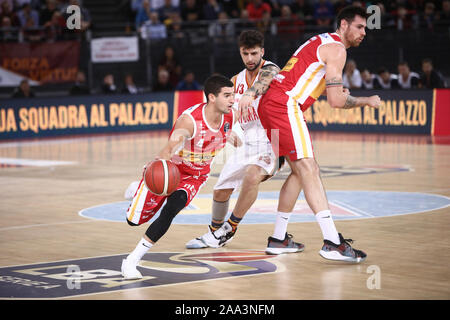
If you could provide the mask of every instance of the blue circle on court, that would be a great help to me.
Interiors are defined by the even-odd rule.
[[[420,213],[450,207],[450,198],[441,195],[411,192],[365,191],[328,191],[327,195],[334,220],[348,220],[374,218]],[[275,223],[279,192],[259,192],[258,199],[242,220],[241,224],[258,224]],[[177,215],[173,221],[174,224],[210,224],[211,214],[212,194],[198,194],[195,199],[204,207],[199,208],[194,200],[190,205]],[[99,205],[81,210],[78,214],[84,217],[93,219],[120,222],[124,222],[126,218],[126,213],[131,201],[121,201],[112,203]],[[311,222],[316,221],[312,212],[309,208],[302,193],[301,193],[289,221],[290,223],[301,222]],[[231,196],[231,200],[236,201],[239,194],[235,193]],[[151,221],[158,216],[159,211]],[[234,207],[230,204],[230,210]]]

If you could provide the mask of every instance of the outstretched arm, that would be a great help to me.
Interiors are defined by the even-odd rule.
[[[346,51],[344,47],[338,44],[329,44],[319,48],[319,53],[326,66],[326,73],[325,77],[326,83],[326,91],[327,99],[331,107],[348,109],[352,108],[361,107],[366,105],[377,108],[381,103],[380,97],[376,95],[368,97],[354,97],[350,95],[348,90],[344,90],[343,83],[342,74],[346,58]]]
[[[254,99],[260,95],[264,94],[268,89],[272,80],[277,73],[281,70],[275,64],[270,64],[262,67],[260,71],[259,78],[253,85],[252,87],[247,89],[241,98],[238,105],[240,114],[245,118],[247,115],[247,110],[251,105]]]

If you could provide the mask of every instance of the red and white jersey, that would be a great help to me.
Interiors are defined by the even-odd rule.
[[[206,102],[192,106],[182,113],[190,117],[194,124],[194,129],[193,136],[186,140],[184,144],[176,155],[172,159],[178,166],[180,170],[193,176],[207,175],[210,171],[211,164],[216,154],[225,147],[227,140],[230,136],[234,121],[234,110],[228,114],[223,114],[221,124],[218,130],[211,128],[206,119],[205,112]],[[170,135],[174,132],[172,128]]]
[[[268,93],[283,92],[292,98],[301,106],[301,110],[304,111],[313,104],[325,89],[325,80],[326,66],[319,55],[319,48],[325,44],[336,43],[343,45],[340,36],[336,33],[324,33],[311,38],[298,48],[285,66],[275,78],[272,82]]]
[[[259,103],[261,96],[260,96],[254,100],[252,104],[253,108],[249,108],[249,118],[244,120],[241,116],[239,120],[241,126],[245,133],[243,136],[244,141],[251,141],[252,143],[256,143],[259,141],[267,141],[266,136],[264,132],[264,128],[262,126],[257,112]],[[247,69],[243,69],[240,73],[236,75],[234,84],[235,98],[235,102],[234,106],[237,110],[240,99],[246,90],[252,86],[254,82],[255,82],[259,79],[260,73],[255,78],[251,84],[249,81],[247,75],[248,72]],[[260,69],[264,66],[271,65],[277,65],[272,62],[263,60]]]

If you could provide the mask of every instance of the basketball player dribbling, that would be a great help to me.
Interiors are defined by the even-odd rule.
[[[256,200],[258,193],[258,187],[260,183],[272,177],[284,162],[284,158],[278,159],[275,154],[260,121],[257,112],[260,96],[256,100],[252,98],[246,102],[250,107],[249,112],[239,118],[240,126],[234,126],[243,130],[240,135],[244,145],[235,150],[222,169],[217,182],[214,187],[212,213],[212,219],[207,232],[203,236],[190,240],[185,246],[190,249],[195,249],[211,247],[216,248],[221,247],[231,241],[237,229],[238,224]],[[236,106],[247,90],[251,88],[261,94],[267,90],[273,78],[280,70],[278,66],[271,62],[263,59],[264,53],[264,35],[256,30],[248,30],[242,32],[239,37],[238,44],[241,57],[245,67],[240,73],[232,77],[234,85]],[[303,245],[293,241],[291,236],[286,233],[287,223],[281,218],[277,216],[274,235],[269,239],[266,251],[272,254],[278,254],[292,252],[299,252],[303,250]],[[229,219],[225,222],[225,217],[228,212],[229,200],[233,192],[240,187],[241,188],[238,199]],[[276,247],[270,244],[277,242]]]
[[[284,68],[275,76],[266,93],[262,96],[258,110],[258,114],[272,144],[278,143],[278,156],[285,156],[292,171],[281,188],[278,205],[278,210],[283,213],[285,218],[289,219],[302,188],[309,206],[314,213],[323,235],[324,243],[319,253],[325,259],[355,262],[363,262],[366,258],[366,254],[351,247],[351,239],[346,239],[336,230],[329,207],[325,191],[321,180],[319,167],[314,157],[310,136],[302,112],[309,108],[321,94],[326,94],[330,107],[347,109],[366,106],[377,108],[381,103],[379,96],[361,97],[352,97],[348,90],[343,88],[342,74],[346,59],[346,48],[359,46],[365,35],[366,19],[367,15],[364,9],[356,6],[349,6],[342,9],[337,16],[337,29],[335,33],[324,33],[311,38],[297,49]],[[246,114],[246,105],[240,105],[241,113]],[[247,94],[252,98],[256,95],[249,89]]]
[[[123,277],[127,279],[139,279],[143,277],[137,269],[138,263],[149,249],[167,232],[175,216],[190,203],[208,178],[211,164],[215,156],[225,145],[228,140],[232,140],[232,130],[234,123],[238,120],[232,107],[234,103],[234,94],[233,83],[226,77],[219,75],[208,77],[203,88],[208,102],[195,105],[183,112],[177,120],[169,136],[168,142],[156,157],[158,159],[172,160],[177,166],[180,172],[181,178],[178,188],[170,196],[159,196],[152,193],[147,189],[142,178],[127,212],[127,223],[132,226],[137,226],[147,222],[162,208],[159,215],[150,225],[134,250],[123,260],[121,269]]]

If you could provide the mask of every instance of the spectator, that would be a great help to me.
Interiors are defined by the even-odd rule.
[[[62,40],[64,37],[64,30],[65,32],[66,23],[60,11],[55,11],[51,20],[51,21],[46,22],[45,26],[44,24],[46,35],[46,39],[49,41],[55,41]]]
[[[256,20],[256,26],[259,31],[264,34],[265,33],[271,31],[272,31],[272,27],[277,27],[273,24],[272,23],[271,16],[271,12],[267,11],[264,11],[261,19]],[[276,30],[274,30],[273,33],[274,35]]]
[[[35,95],[33,91],[31,89],[29,83],[27,79],[23,79],[20,83],[19,87],[16,88],[12,95],[13,98],[24,98],[35,97]]]
[[[439,15],[439,24],[448,28],[448,27],[450,24],[450,0],[444,0],[442,3],[442,9]]]
[[[166,25],[160,22],[157,12],[151,12],[150,15],[150,20],[146,21],[141,27],[140,29],[141,35],[143,39],[163,39],[167,38],[167,30]]]
[[[219,13],[223,10],[222,6],[215,0],[207,0],[205,4],[203,6],[203,18],[207,20],[217,20],[218,18]]]
[[[442,9],[440,15],[440,19],[450,20],[450,0],[443,0],[442,3]]]
[[[0,41],[5,42],[13,42],[17,41],[17,36],[12,30],[11,20],[8,16],[4,16],[0,22]]]
[[[333,6],[335,17],[340,11],[340,10],[347,6],[352,4],[350,0],[339,0],[335,2]]]
[[[398,83],[400,88],[405,89],[417,88],[419,83],[420,78],[418,74],[414,72],[411,72],[409,66],[407,62],[400,62],[398,65]]]
[[[30,5],[32,9],[37,9],[39,8],[41,4],[41,0],[14,0],[12,1],[16,4],[15,5],[14,9],[23,8],[24,5],[28,4]]]
[[[434,29],[434,25],[437,19],[438,15],[435,11],[435,7],[434,3],[430,2],[426,2],[424,12],[422,13],[420,17],[419,24],[420,27],[425,29],[432,30]]]
[[[290,0],[262,0],[264,1],[267,3],[268,3],[271,8],[271,10],[270,14],[271,18],[277,18],[281,16],[281,7],[286,4],[283,2],[289,2],[288,6],[293,2]]]
[[[150,8],[150,1],[148,0],[143,0],[142,3],[142,4],[138,11],[136,15],[135,23],[136,27],[136,30],[140,30],[141,26],[147,21],[150,20],[150,15],[152,11]]]
[[[314,4],[314,17],[315,21],[318,26],[330,26],[333,20],[334,16],[333,9],[333,5],[327,0],[318,0],[318,2]]]
[[[30,16],[28,16],[26,22],[25,26],[24,24],[22,31],[24,41],[34,42],[38,42],[44,39],[45,38],[45,34],[43,30],[35,26],[35,22],[33,18]]]
[[[198,4],[196,0],[186,0],[181,10],[181,16],[184,21],[194,21],[201,20],[202,16],[201,12],[202,12],[200,5]]]
[[[89,95],[90,91],[86,83],[86,79],[85,74],[83,71],[79,70],[77,73],[75,82],[74,86],[70,89],[69,94],[72,95]]]
[[[158,70],[163,69],[167,70],[169,73],[169,81],[172,87],[176,86],[180,80],[180,75],[181,77],[182,70],[181,66],[175,56],[175,52],[173,48],[174,47],[169,46],[165,48],[164,55],[158,65]]]
[[[301,29],[301,28],[305,23],[296,16],[298,15],[293,14],[290,7],[287,5],[283,5],[281,8],[281,15],[279,21],[277,22],[277,26],[278,34],[293,34],[300,33]]]
[[[3,11],[2,7],[4,3],[8,3],[7,4],[12,10],[14,7],[14,1],[12,0],[0,0],[0,13],[1,15]]]
[[[379,69],[378,74],[375,78],[374,85],[375,89],[398,89],[398,83],[397,76],[390,73],[387,68],[383,67]]]
[[[122,93],[131,94],[135,94],[139,93],[139,89],[136,86],[134,82],[133,76],[131,74],[127,74],[126,76],[125,74],[124,83],[125,85],[123,89],[122,88]]]
[[[299,19],[304,21],[308,21],[308,22],[313,20],[313,9],[306,0],[297,0],[291,5],[291,9],[292,13],[296,15]]]
[[[362,78],[360,72],[357,68],[355,60],[349,59],[344,69],[343,82],[344,87],[348,88],[349,89],[357,89],[361,88],[362,84]]]
[[[142,4],[143,0],[131,0],[130,5],[132,12],[134,12],[134,14],[138,14],[137,13],[142,6]]]
[[[394,15],[394,19],[397,30],[405,30],[412,29],[413,27],[413,18],[412,16],[404,6],[399,6],[397,10]]]
[[[419,84],[419,88],[425,88],[429,89],[440,88],[444,88],[445,86],[445,82],[442,76],[438,71],[434,70],[432,60],[427,58],[422,61],[422,73],[420,77]]]
[[[185,37],[185,34],[183,30],[182,29],[182,20],[180,15],[178,14],[177,14],[173,16],[173,20],[169,27],[169,33],[171,38],[176,38],[180,39]]]
[[[117,93],[117,88],[114,82],[114,76],[111,74],[106,74],[103,80],[102,89],[102,93],[107,94],[112,94]]]
[[[266,3],[261,0],[252,0],[246,7],[247,13],[248,11],[248,16],[250,20],[255,19],[253,20],[258,20],[263,18],[264,13],[268,13],[270,14],[272,9],[271,9],[270,5]]]
[[[226,12],[220,12],[217,21],[210,23],[209,28],[209,36],[212,37],[230,37],[230,38],[235,36],[235,28],[234,23],[230,22],[228,16]]]
[[[361,73],[362,82],[360,83],[362,84],[361,87],[363,89],[374,89],[375,75],[372,74],[368,69],[364,69]]]
[[[40,12],[40,24],[43,25],[52,20],[53,14],[58,11],[57,4],[56,0],[46,0],[46,5],[44,6],[43,7]]]
[[[164,0],[164,5],[159,8],[157,12],[158,12],[159,19],[163,22],[169,25],[170,25],[173,20],[174,20],[174,16],[179,14],[179,7],[175,6],[172,4],[172,0]]]
[[[158,91],[172,91],[173,87],[170,82],[170,76],[168,71],[162,68],[158,70],[158,76],[156,84],[153,87],[153,91],[157,92]]]
[[[376,2],[376,4],[380,10],[381,18],[380,20],[382,29],[383,28],[390,27],[395,27],[396,23],[395,24],[395,20],[390,13],[387,12],[385,6],[383,2],[379,1],[380,2]]]
[[[255,26],[254,22],[250,21],[249,17],[248,12],[246,9],[242,9],[240,13],[240,19],[237,23],[237,29],[247,29],[254,28]]]
[[[195,79],[195,75],[193,71],[189,70],[185,73],[184,79],[180,81],[176,87],[176,90],[182,91],[191,90],[201,90],[201,86],[199,84]]]
[[[3,1],[5,2],[1,2],[0,9],[0,21],[4,21],[3,20],[4,17],[8,17],[11,23],[12,28],[13,27],[17,27],[21,25],[19,19],[16,14],[13,10],[13,5],[8,1]]]
[[[228,17],[232,19],[238,19],[240,15],[238,3],[238,0],[222,0],[223,9],[227,14]]]
[[[25,4],[22,10],[18,11],[17,15],[19,19],[21,28],[22,27],[26,27],[25,26],[29,28],[34,27],[38,27],[39,25],[39,15],[37,11],[32,9],[31,5],[29,4]]]

